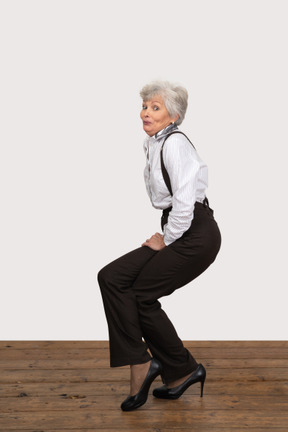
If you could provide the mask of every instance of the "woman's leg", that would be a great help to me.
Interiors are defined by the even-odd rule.
[[[174,291],[190,282],[206,270],[215,259],[220,248],[221,240],[220,232],[209,207],[197,206],[193,222],[189,230],[178,240],[162,250],[149,261],[142,270],[133,285],[133,290],[136,296],[141,326],[144,338],[152,354],[162,363],[163,369],[162,377],[164,382],[168,384],[193,372],[198,366],[195,360],[183,344],[170,320],[162,309],[158,299],[163,296],[169,295]],[[201,306],[201,296],[196,293],[194,297],[195,301],[191,305],[191,315],[196,304]]]
[[[101,292],[108,325],[110,345],[110,363],[111,367],[115,367],[127,365],[135,365],[148,362],[151,358],[147,350],[147,345],[143,340],[143,335],[139,319],[138,307],[135,294],[132,288],[134,282],[143,268],[157,253],[157,252],[145,247],[141,247],[115,260],[103,268],[98,274],[98,280]]]
[[[152,354],[163,364],[163,382],[169,383],[190,373],[197,367],[197,363],[189,352],[185,349],[172,324],[162,309],[158,299],[163,296],[171,294],[174,290],[188,283],[200,274],[214,261],[220,246],[220,234],[216,223],[207,209],[196,212],[191,228],[177,241],[157,253],[146,247],[137,249],[113,262],[100,271],[98,278],[102,294],[109,328],[110,342],[111,366],[146,363],[151,359],[147,351],[147,344]],[[143,336],[146,343],[142,341]]]

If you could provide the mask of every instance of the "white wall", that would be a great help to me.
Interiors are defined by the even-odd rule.
[[[178,82],[187,87],[190,96],[187,116],[182,128],[191,138],[210,170],[210,184],[208,195],[223,236],[222,249],[215,263],[197,280],[161,302],[183,339],[288,339],[286,290],[287,286],[287,76],[287,1],[223,1],[162,0],[82,1],[42,1],[0,1],[1,79],[0,83],[1,147],[0,173],[1,201],[1,294],[0,339],[108,339],[106,323],[96,279],[97,272],[104,264],[138,246],[149,236],[160,229],[158,212],[151,207],[143,183],[144,155],[142,149],[144,134],[139,117],[141,103],[139,89],[150,80],[159,78]]]

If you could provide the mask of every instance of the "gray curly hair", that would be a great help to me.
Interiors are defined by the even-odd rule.
[[[184,119],[186,112],[188,104],[188,94],[187,90],[183,87],[166,81],[154,81],[149,84],[145,85],[140,92],[140,96],[144,102],[151,100],[153,96],[157,95],[161,96],[168,112],[171,117],[175,117],[179,114],[179,117],[175,123],[176,125],[180,125]]]

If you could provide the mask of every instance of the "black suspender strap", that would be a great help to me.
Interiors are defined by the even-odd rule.
[[[163,155],[163,148],[166,141],[169,136],[176,133],[180,133],[185,136],[190,143],[195,148],[194,146],[187,136],[182,132],[178,131],[173,131],[175,132],[172,132],[166,136],[162,144],[160,155],[161,161],[161,167],[163,178],[168,189],[172,197],[173,195],[170,179],[166,168],[164,164]]]
[[[160,155],[161,157],[161,165],[162,175],[165,182],[166,186],[169,191],[171,196],[173,196],[171,184],[170,180],[169,175],[164,164],[163,158],[163,154],[162,149],[163,151],[163,146],[162,146]]]

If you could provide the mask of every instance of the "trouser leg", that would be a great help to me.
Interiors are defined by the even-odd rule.
[[[171,322],[161,307],[159,298],[170,294],[176,289],[188,283],[200,274],[214,261],[220,246],[220,235],[217,225],[208,210],[202,210],[196,214],[190,229],[178,240],[159,252],[155,252],[146,247],[138,249],[122,257],[105,267],[99,274],[99,282],[102,294],[109,328],[111,361],[112,366],[140,363],[148,361],[150,357],[147,351],[147,344],[153,356],[160,360],[163,366],[163,381],[169,383],[193,371],[197,365],[196,361],[184,347]]]
[[[123,365],[144,363],[150,360],[150,356],[147,350],[147,345],[143,340],[143,334],[140,322],[137,302],[135,294],[132,288],[134,282],[146,263],[154,257],[157,252],[145,247],[141,247],[122,256],[104,267],[98,274],[98,280],[102,296],[108,326],[110,346],[110,363],[111,367],[123,366]]]
[[[152,355],[161,361],[163,368],[163,379],[168,373],[168,367],[171,375],[177,373],[182,377],[197,368],[197,363],[189,352],[184,346],[173,325],[166,314],[162,309],[158,297],[169,294],[177,288],[177,283],[174,287],[173,276],[182,261],[169,246],[158,253],[147,247],[142,247],[131,252],[110,263],[99,272],[98,279],[101,291],[109,330],[110,352],[110,365],[114,367],[132,364],[146,363],[151,358],[147,350],[149,348]],[[166,270],[166,277],[163,276]]]
[[[207,218],[201,218],[200,220],[196,220],[193,229],[185,234],[182,238],[165,248],[156,255],[145,266],[134,283],[133,288],[137,300],[139,317],[144,338],[153,356],[160,360],[163,366],[162,380],[167,384],[190,373],[197,368],[197,363],[189,351],[185,349],[181,340],[178,336],[173,325],[163,310],[158,299],[163,296],[169,295],[174,291],[190,282],[207,269],[214,260],[220,247],[220,235],[216,222]],[[195,292],[191,306],[191,331],[197,335],[197,327],[193,321],[193,311],[196,305],[202,304],[202,295]],[[177,307],[182,309],[181,304]]]

